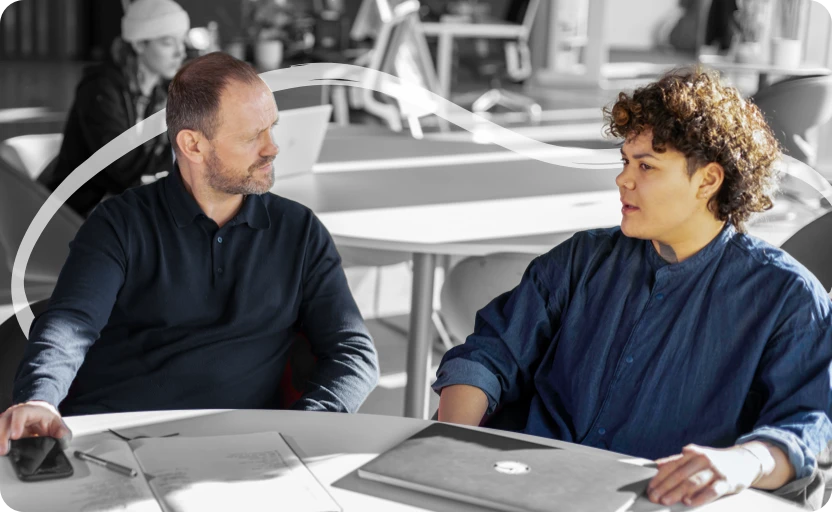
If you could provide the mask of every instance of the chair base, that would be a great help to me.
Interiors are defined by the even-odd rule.
[[[501,106],[514,111],[525,111],[529,116],[531,121],[535,123],[540,122],[542,115],[542,109],[541,105],[531,98],[515,92],[500,88],[493,88],[473,98],[472,109],[476,113],[484,113],[489,111],[496,106]],[[467,94],[457,99],[457,102],[467,104],[472,100],[471,95]]]

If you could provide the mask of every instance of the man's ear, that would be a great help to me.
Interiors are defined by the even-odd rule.
[[[186,129],[182,129],[177,134],[175,139],[179,150],[179,154],[177,158],[185,159],[192,163],[203,163],[205,159],[205,139],[202,133],[198,131]]]

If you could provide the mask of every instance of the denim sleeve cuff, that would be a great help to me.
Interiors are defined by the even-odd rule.
[[[747,434],[740,437],[735,444],[741,444],[756,440],[761,441],[770,442],[784,450],[795,470],[795,480],[789,484],[811,477],[817,469],[817,463],[814,457],[808,453],[804,445],[793,433],[773,427],[765,426],[757,429]]]
[[[496,376],[480,363],[461,358],[456,358],[445,362],[439,368],[437,372],[437,380],[432,384],[432,388],[437,394],[441,393],[442,388],[453,385],[462,384],[473,386],[479,388],[485,393],[488,400],[488,408],[485,414],[489,415],[493,413],[500,399],[501,393],[501,386]]]

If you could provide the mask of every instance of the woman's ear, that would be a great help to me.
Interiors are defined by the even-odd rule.
[[[133,49],[136,53],[138,55],[142,55],[145,50],[147,43],[146,41],[142,41],[138,42],[131,42],[130,44]]]
[[[698,171],[702,174],[697,197],[701,199],[708,199],[717,194],[724,180],[724,169],[719,163],[711,162],[706,165]]]

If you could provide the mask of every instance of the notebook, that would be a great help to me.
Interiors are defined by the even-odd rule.
[[[275,176],[278,178],[311,172],[313,166],[317,161],[321,150],[332,112],[332,105],[326,105],[291,109],[279,111],[279,122],[273,133],[275,142],[280,150],[274,161]]]
[[[544,511],[549,512],[615,512],[628,510],[638,496],[635,488],[641,494],[658,470],[622,462],[604,456],[563,449],[442,423],[434,423],[358,469],[359,477],[497,510],[516,512]]]
[[[5,503],[17,510],[36,511],[80,511],[179,512],[199,510],[243,510],[247,512],[286,510],[301,512],[340,512],[341,509],[277,431],[252,434],[202,437],[148,438],[126,442],[108,434],[96,435],[93,440],[79,439],[71,447],[135,469],[141,474],[132,478],[71,457],[75,475],[70,478],[37,482],[21,482],[15,478],[10,464],[2,463],[2,496]]]

